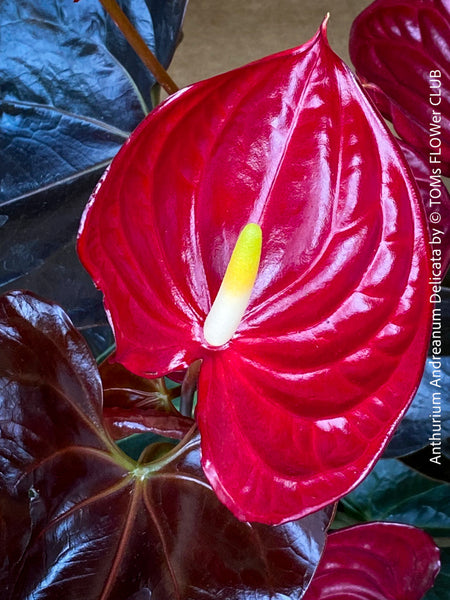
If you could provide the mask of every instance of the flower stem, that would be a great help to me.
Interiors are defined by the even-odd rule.
[[[192,417],[192,412],[194,395],[197,388],[198,379],[202,360],[199,359],[193,362],[188,368],[183,380],[181,388],[180,407],[180,411],[183,416]]]
[[[154,76],[156,80],[166,91],[169,95],[178,91],[178,87],[161,64],[150,50],[141,36],[115,0],[100,0],[101,3],[145,65]]]

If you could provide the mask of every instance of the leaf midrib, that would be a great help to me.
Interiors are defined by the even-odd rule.
[[[124,140],[128,139],[130,133],[105,122],[86,115],[79,115],[70,111],[47,104],[44,104],[35,102],[12,99],[13,100],[6,100],[0,104],[0,107],[6,107],[10,106],[44,110],[64,116],[77,121],[87,122],[116,136],[123,138]]]

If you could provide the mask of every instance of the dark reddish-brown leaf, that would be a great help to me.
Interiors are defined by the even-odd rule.
[[[326,548],[313,580],[303,600],[421,600],[426,592],[431,588],[440,568],[439,550],[429,535],[411,526],[394,523],[369,523],[334,532],[328,536]]]
[[[310,581],[322,551],[331,508],[278,528],[240,522],[220,503],[204,477],[200,464],[199,436],[194,432],[169,454],[154,462],[145,462],[153,448],[144,451],[139,465],[123,454],[110,439],[102,425],[101,384],[96,364],[84,342],[60,308],[18,291],[0,299],[0,525],[0,597],[10,600],[38,599],[43,600],[169,600],[250,600],[288,597],[299,600]]]
[[[187,88],[156,109],[131,136],[94,194],[85,214],[79,238],[79,254],[104,296],[117,339],[117,360],[137,374],[158,377],[202,359],[198,393],[197,418],[202,437],[203,467],[221,500],[242,520],[280,523],[312,512],[350,491],[370,470],[408,406],[421,377],[429,337],[428,262],[425,225],[414,185],[398,146],[348,69],[329,47],[324,26],[309,43]],[[233,338],[219,349],[207,345],[202,329],[240,231],[249,222],[259,223],[263,236],[261,264],[249,306]]]
[[[118,363],[103,362],[99,369],[103,387],[103,419],[106,427],[114,439],[120,439],[136,433],[151,432],[164,436],[180,439],[189,431],[193,424],[193,420],[180,414],[172,403],[172,399],[179,396],[179,386],[171,390],[167,388],[163,379],[159,378],[150,380],[133,374]]]
[[[368,89],[383,114],[392,121],[399,135],[428,158],[431,152],[445,175],[450,175],[450,5],[447,0],[376,0],[358,16],[353,25],[350,37],[350,55],[359,75],[368,82],[376,84],[380,89]]]

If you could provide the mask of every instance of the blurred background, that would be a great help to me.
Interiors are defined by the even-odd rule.
[[[326,14],[331,13],[328,28],[329,41],[333,49],[343,60],[349,64],[348,43],[350,28],[355,17],[370,4],[370,0],[190,0],[187,9],[183,28],[184,37],[169,70],[173,79],[180,87],[231,69],[276,52],[303,44],[312,37]]]

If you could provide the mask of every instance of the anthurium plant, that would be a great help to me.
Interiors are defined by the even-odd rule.
[[[5,44],[2,155],[6,167],[2,247],[3,291],[0,301],[0,596],[8,600],[345,600],[446,600],[449,596],[449,363],[445,334],[450,322],[450,299],[443,284],[450,257],[450,198],[445,185],[448,115],[440,117],[422,83],[440,71],[440,97],[449,102],[450,9],[446,2],[378,0],[356,19],[349,44],[359,80],[328,45],[326,16],[314,37],[304,44],[179,90],[165,71],[178,39],[186,2],[89,0],[51,0],[45,6],[6,1],[0,29]],[[411,85],[395,84],[397,63],[389,63],[391,42],[412,49],[402,56]],[[428,120],[439,125],[440,154],[426,143]],[[158,105],[154,81],[165,88],[170,97]],[[395,138],[381,114],[392,120],[400,138]],[[413,91],[418,63],[421,81]],[[26,52],[35,39],[39,52]]]

